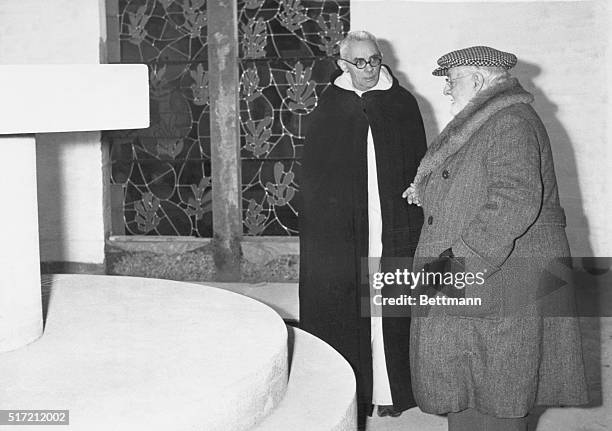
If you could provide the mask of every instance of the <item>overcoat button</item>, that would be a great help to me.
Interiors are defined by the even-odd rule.
[[[429,215],[431,216],[429,216],[427,221],[430,226],[433,222],[433,216]]]
[[[448,179],[449,178],[449,174],[448,170],[445,169],[442,173],[442,177],[445,179]]]

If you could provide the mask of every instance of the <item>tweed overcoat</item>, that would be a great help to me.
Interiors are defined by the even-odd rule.
[[[586,403],[586,387],[578,322],[574,314],[573,292],[570,285],[546,291],[544,280],[551,273],[564,280],[569,269],[560,258],[569,258],[569,249],[565,231],[565,215],[560,206],[549,137],[541,120],[530,104],[534,98],[514,78],[479,93],[448,125],[432,143],[421,164],[429,169],[417,186],[424,211],[425,220],[415,258],[415,270],[450,247],[458,259],[464,259],[466,272],[484,274],[485,284],[466,286],[464,296],[482,299],[481,306],[434,305],[421,317],[412,318],[410,355],[414,395],[422,411],[439,414],[472,408],[497,417],[523,417],[534,404],[555,405],[576,405]]]
[[[367,264],[368,248],[368,187],[367,146],[368,128],[371,129],[375,149],[382,221],[382,256],[413,257],[424,217],[421,208],[406,204],[401,195],[406,183],[414,177],[417,167],[427,148],[422,118],[415,98],[394,79],[390,90],[369,90],[361,96],[333,84],[339,72],[332,76],[332,84],[324,92],[317,107],[309,117],[303,154],[300,188],[303,200],[300,210],[300,278],[299,283],[300,327],[325,341],[338,351],[352,366],[356,375],[359,404],[370,405],[372,394],[372,361],[369,298],[369,284],[362,277],[363,263]],[[386,363],[394,406],[401,411],[415,405],[410,383],[409,352],[410,318],[383,318]]]

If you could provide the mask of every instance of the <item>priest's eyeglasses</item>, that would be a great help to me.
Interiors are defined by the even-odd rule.
[[[362,58],[357,58],[354,62],[346,59],[340,58],[340,59],[349,63],[353,65],[358,69],[364,69],[368,64],[373,68],[380,66],[382,63],[382,56],[378,55],[377,55],[370,57],[370,59],[366,60]]]

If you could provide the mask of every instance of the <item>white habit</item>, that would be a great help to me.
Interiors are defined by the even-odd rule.
[[[368,128],[367,147],[368,208],[369,247],[368,254],[370,265],[369,270],[370,274],[379,270],[378,266],[379,260],[382,254],[382,220],[377,177],[376,158],[375,150],[371,128]],[[372,404],[377,405],[393,405],[386,364],[384,349],[384,342],[382,326],[382,317],[372,309],[371,326],[371,338],[373,383]],[[392,79],[385,67],[381,67],[378,83],[370,90],[389,90],[392,85]],[[345,72],[334,81],[334,85],[347,90],[354,91],[361,97],[363,91],[357,90],[353,85],[349,73]],[[370,287],[371,295],[374,290]]]

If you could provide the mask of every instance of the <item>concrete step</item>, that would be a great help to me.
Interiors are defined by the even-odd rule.
[[[354,431],[357,427],[356,386],[354,374],[349,364],[342,356],[326,343],[314,336],[297,328],[288,327],[290,362],[289,382],[285,396],[269,416],[251,431]]]

